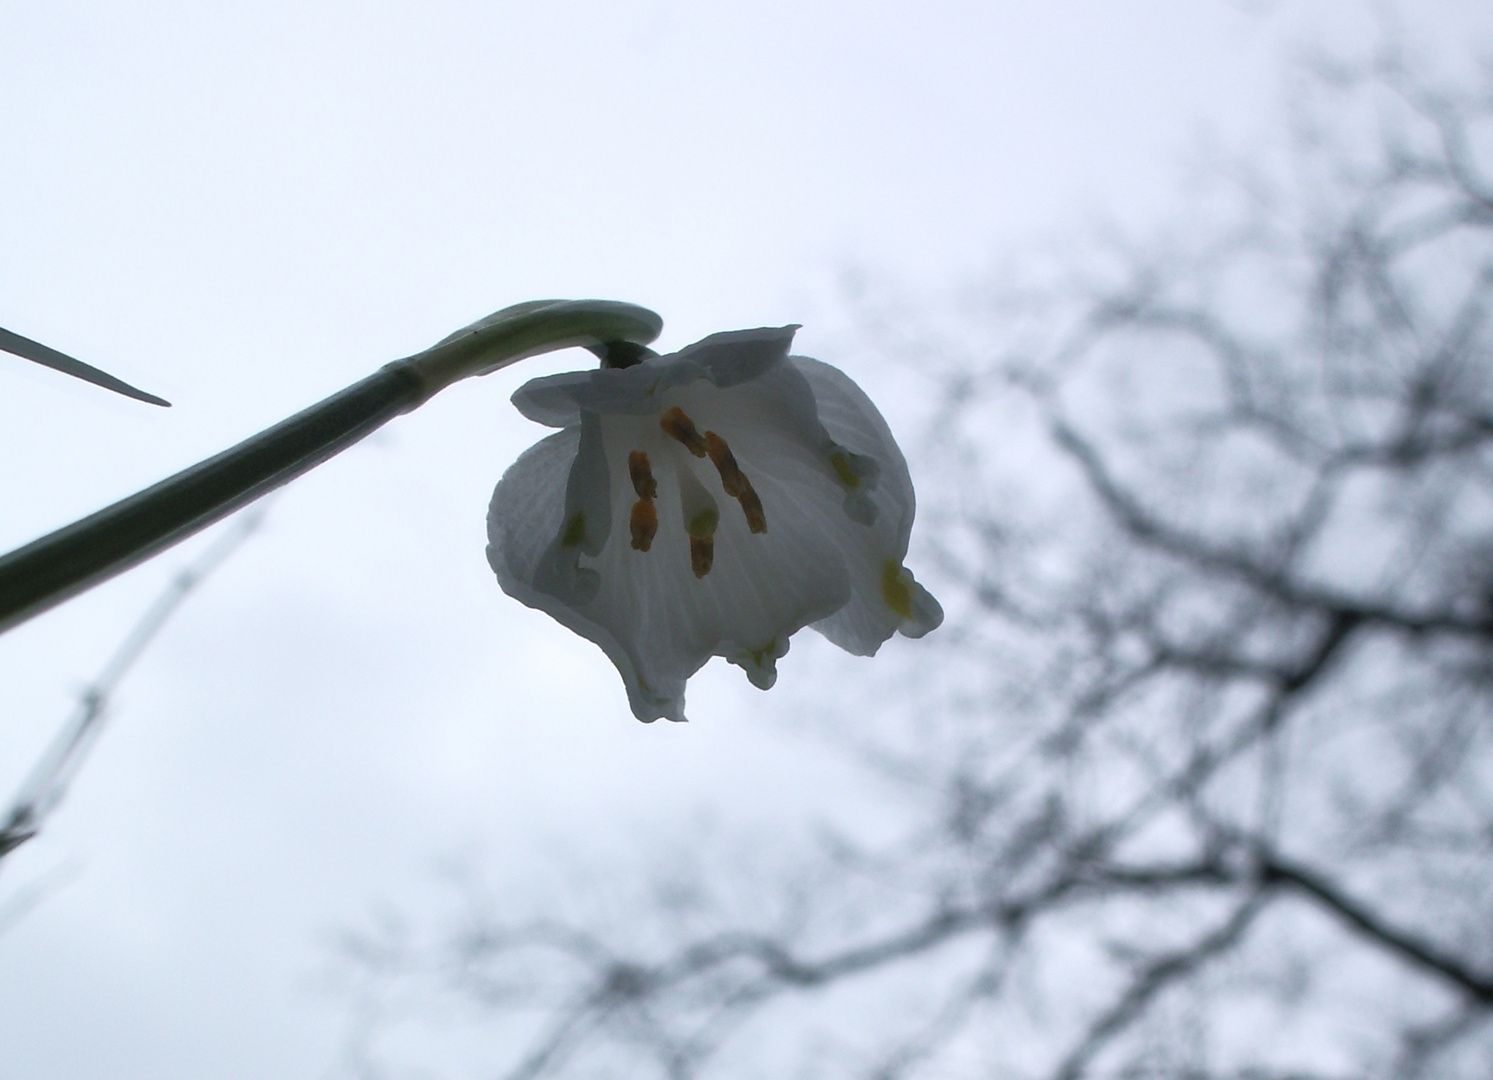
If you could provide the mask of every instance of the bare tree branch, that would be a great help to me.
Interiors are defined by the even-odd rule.
[[[1385,919],[1335,886],[1320,874],[1272,855],[1262,858],[1260,870],[1266,884],[1284,883],[1315,901],[1362,935],[1414,965],[1445,980],[1485,1006],[1493,1006],[1493,974],[1479,974],[1454,956],[1389,924]]]
[[[1144,965],[1118,1000],[1100,1016],[1053,1074],[1055,1080],[1077,1080],[1117,1034],[1136,1020],[1154,998],[1207,962],[1235,945],[1264,907],[1264,896],[1258,892],[1238,908],[1218,927],[1187,948],[1168,952]]]

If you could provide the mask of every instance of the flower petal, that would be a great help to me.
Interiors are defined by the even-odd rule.
[[[514,393],[511,400],[520,413],[529,419],[549,427],[563,428],[579,423],[581,409],[572,392],[572,388],[589,382],[592,371],[562,373],[529,380]]]
[[[547,426],[564,427],[577,423],[583,409],[603,414],[641,414],[654,410],[665,391],[704,379],[723,389],[757,379],[785,360],[797,326],[791,326],[716,333],[673,354],[649,357],[640,363],[626,368],[564,373],[530,380],[513,395],[513,403],[525,417]]]
[[[762,499],[779,508],[779,520],[770,519],[767,533],[752,533],[747,519],[725,495],[709,462],[695,459],[651,424],[628,417],[603,417],[608,460],[623,460],[648,437],[655,440],[647,449],[658,482],[657,517],[661,525],[648,551],[640,551],[616,538],[594,559],[582,559],[582,565],[600,575],[598,595],[575,613],[602,632],[591,639],[618,641],[626,660],[613,658],[627,683],[635,714],[647,721],[660,715],[683,720],[683,683],[713,655],[765,658],[747,671],[757,685],[771,685],[771,665],[791,633],[841,608],[851,595],[850,580],[830,538],[819,525],[812,504],[802,504],[799,493],[781,489],[774,478],[764,477],[759,487]],[[710,539],[713,556],[706,571],[698,575],[691,544],[703,535]],[[614,469],[612,495],[614,503],[634,497],[630,479]],[[718,509],[705,529],[691,527],[702,514],[694,502],[706,496]]]
[[[698,366],[716,386],[726,388],[756,379],[786,358],[798,325],[793,324],[781,327],[769,327],[712,334],[674,354],[681,360],[687,360]]]
[[[583,473],[583,436],[575,427],[550,436],[521,457],[500,480],[490,507],[488,559],[505,591],[599,645],[620,671],[637,718],[684,720],[684,683],[713,655],[722,655],[743,667],[756,686],[770,686],[790,634],[840,609],[851,597],[851,583],[832,534],[823,526],[823,494],[768,476],[753,479],[770,516],[767,533],[753,533],[742,513],[722,513],[713,530],[714,561],[704,577],[694,576],[682,493],[704,486],[723,507],[726,500],[708,462],[699,462],[659,433],[649,455],[658,483],[658,534],[646,552],[634,549],[615,528],[595,558],[562,547],[571,477]],[[645,427],[632,417],[602,417],[606,461],[625,460]],[[610,470],[612,504],[630,504],[636,494],[625,470]]]
[[[858,655],[873,655],[884,640],[897,630],[916,637],[938,625],[943,615],[935,600],[902,569],[914,513],[913,489],[906,464],[883,418],[857,385],[837,369],[807,358],[791,357],[788,362],[771,367],[753,381],[723,389],[704,379],[675,389],[665,396],[670,405],[677,403],[701,430],[715,430],[728,441],[750,481],[768,477],[769,490],[759,492],[765,506],[769,535],[777,517],[772,504],[790,496],[788,517],[813,521],[835,550],[835,561],[847,568],[854,592],[845,607],[814,626],[836,644]],[[884,589],[888,563],[904,588]]]
[[[681,721],[685,678],[646,684],[639,676],[631,655],[605,626],[585,616],[580,609],[580,598],[556,587],[552,569],[564,516],[568,478],[579,457],[582,436],[579,427],[560,431],[529,449],[506,471],[495,490],[488,513],[488,560],[504,591],[526,605],[546,613],[568,628],[598,645],[621,672],[634,713],[641,719],[651,720],[663,715]],[[600,575],[585,569],[598,586],[585,601],[593,603],[600,586]]]
[[[721,653],[728,662],[742,668],[753,686],[763,690],[771,689],[777,678],[776,661],[787,654],[790,643],[788,635],[781,635],[766,643],[761,648],[751,649],[734,646]]]
[[[793,356],[789,364],[803,375],[814,393],[818,417],[834,442],[875,462],[880,469],[863,498],[875,507],[875,521],[863,527],[843,549],[855,590],[851,600],[844,608],[813,626],[835,644],[857,655],[873,655],[884,640],[897,630],[910,637],[920,637],[940,625],[944,613],[934,598],[903,568],[915,512],[915,495],[906,462],[885,420],[862,389],[837,368],[809,358]]]
[[[489,558],[505,591],[599,645],[618,668],[638,719],[683,719],[685,681],[714,654],[742,667],[755,686],[769,688],[792,634],[809,624],[846,650],[869,656],[896,630],[917,637],[940,624],[942,609],[903,566],[915,508],[908,468],[884,420],[860,388],[834,367],[787,353],[796,326],[715,334],[673,355],[648,358],[630,367],[533,379],[513,399],[526,417],[564,428],[522,456],[500,481],[489,510]],[[629,530],[612,529],[612,516],[630,509]]]

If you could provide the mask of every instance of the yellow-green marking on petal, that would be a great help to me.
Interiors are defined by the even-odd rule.
[[[713,537],[719,522],[719,513],[714,507],[707,507],[694,514],[686,525],[686,530],[690,536],[701,539],[708,539]]]
[[[911,590],[904,577],[905,571],[896,561],[889,559],[884,563],[881,584],[883,600],[891,610],[904,619],[910,619],[912,615],[912,595]]]
[[[577,512],[565,525],[560,538],[561,546],[566,548],[579,546],[585,540],[586,534],[585,512]]]
[[[831,465],[839,482],[845,487],[852,490],[858,488],[861,483],[861,478],[852,468],[848,454],[843,450],[836,450],[830,454],[829,459]]]

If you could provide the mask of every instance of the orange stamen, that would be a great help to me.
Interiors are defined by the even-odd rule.
[[[648,552],[658,529],[658,520],[655,506],[651,499],[641,498],[633,505],[630,518],[631,546],[637,551]]]
[[[705,436],[709,455],[720,475],[725,493],[732,498],[738,497],[745,486],[749,486],[725,440],[712,431],[706,431]]]
[[[705,457],[707,452],[706,442],[700,435],[692,420],[678,406],[674,406],[660,417],[660,427],[666,434],[680,442],[696,457]]]
[[[748,482],[743,478],[745,488],[737,497],[748,523],[750,532],[757,534],[765,533],[767,529],[765,514],[760,498]]]
[[[652,475],[648,456],[645,451],[635,450],[629,453],[628,464],[631,481],[637,495],[642,499],[652,499],[656,497],[657,483]]]
[[[709,455],[720,475],[724,492],[739,501],[752,533],[759,534],[766,532],[765,512],[760,499],[738,464],[726,441],[713,431],[706,431],[705,438]]]

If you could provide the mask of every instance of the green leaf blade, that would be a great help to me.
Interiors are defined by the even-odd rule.
[[[170,407],[170,402],[133,386],[101,370],[42,344],[0,327],[0,349],[7,352],[133,399],[164,407]]]

